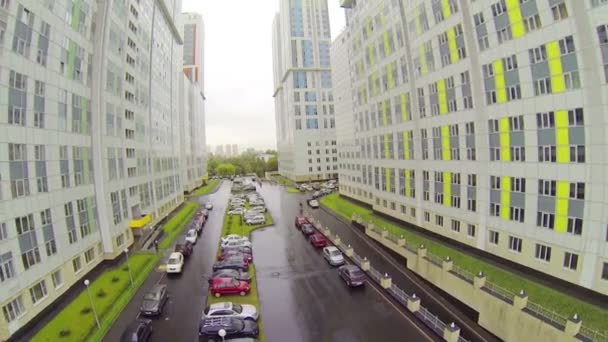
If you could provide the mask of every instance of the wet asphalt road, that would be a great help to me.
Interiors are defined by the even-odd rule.
[[[400,310],[384,298],[377,287],[368,282],[364,288],[349,289],[337,275],[337,269],[329,265],[321,255],[320,251],[311,246],[301,232],[294,228],[293,221],[299,210],[299,196],[286,193],[284,189],[277,186],[264,185],[260,191],[266,202],[275,222],[274,226],[254,232],[252,238],[262,317],[267,341],[341,341],[348,342],[409,340],[414,341],[431,341],[437,338],[424,328],[420,328],[411,315]]]
[[[367,283],[365,289],[349,290],[338,277],[336,269],[328,265],[320,255],[293,226],[293,220],[299,209],[300,195],[288,194],[283,188],[266,184],[260,189],[274,220],[274,226],[255,231],[252,236],[262,318],[266,340],[270,342],[299,341],[395,341],[399,340],[422,341],[437,340],[436,336],[415,320],[411,314],[395,306],[383,296],[378,287]],[[205,305],[208,288],[204,275],[209,275],[214,262],[226,204],[228,200],[230,184],[226,181],[215,194],[196,199],[203,204],[209,197],[215,206],[181,277],[166,277],[164,271],[154,270],[103,340],[111,342],[118,341],[123,331],[138,315],[138,308],[144,293],[157,283],[164,283],[168,285],[170,297],[161,317],[154,319],[151,341],[198,341],[197,329],[202,309]],[[159,262],[163,265],[169,253]],[[184,240],[182,235],[176,241]]]

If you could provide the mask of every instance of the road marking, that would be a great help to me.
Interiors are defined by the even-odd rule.
[[[452,310],[447,307],[439,300],[429,293],[421,283],[412,277],[402,269],[402,265],[400,265],[396,262],[382,250],[378,247],[373,244],[370,237],[354,228],[350,224],[346,224],[347,228],[360,238],[362,241],[378,253],[385,261],[394,266],[397,270],[399,272],[420,288],[420,290],[431,298],[435,299],[435,302],[444,309],[455,317],[458,317]],[[484,341],[489,341],[481,335],[467,323],[460,319],[460,324],[468,328],[470,331],[472,333]],[[328,213],[329,216],[343,224],[345,223],[340,219],[335,217]]]
[[[380,291],[377,287],[378,285],[374,282],[370,280],[366,280],[366,283],[370,284],[371,288],[372,288],[387,302],[401,315],[408,321],[424,336],[430,341],[436,341],[436,339],[430,338],[432,337],[415,323],[419,320],[414,321],[414,320],[403,312],[401,308],[394,304],[383,291]]]

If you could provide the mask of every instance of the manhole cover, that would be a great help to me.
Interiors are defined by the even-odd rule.
[[[271,275],[273,277],[278,277],[280,276],[280,272],[272,272]]]

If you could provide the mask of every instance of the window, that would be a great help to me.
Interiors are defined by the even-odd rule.
[[[490,230],[489,233],[489,242],[492,244],[498,245],[499,241],[499,232]]]
[[[568,17],[568,13],[565,2],[563,2],[553,6],[551,9],[553,16],[554,20],[557,21],[562,20]]]
[[[47,290],[45,281],[43,280],[35,285],[29,290],[33,305],[34,304],[35,304],[46,297],[47,293]]]
[[[61,270],[56,270],[58,271],[53,272],[51,277],[54,288],[57,288],[63,285],[63,280],[61,272]]]
[[[509,243],[508,248],[513,251],[520,253],[521,253],[522,247],[522,239],[517,237],[509,236]]]
[[[550,262],[551,258],[551,247],[545,245],[537,244],[536,243],[535,250],[535,258],[546,262]]]
[[[460,232],[460,221],[456,220],[451,220],[451,227],[452,231],[456,232]]]
[[[545,228],[554,229],[555,214],[549,213],[539,211],[538,213],[537,211],[537,226]]]
[[[25,309],[23,303],[22,296],[20,295],[4,306],[3,307],[3,312],[6,322],[9,323],[23,315],[25,313]]]
[[[87,264],[92,262],[93,261],[95,257],[94,248],[89,248],[85,253],[85,260]]]
[[[73,269],[75,273],[79,273],[81,271],[82,267],[80,256],[78,256],[72,260]]]
[[[7,239],[8,235],[6,225],[6,223],[2,222],[0,224],[0,241],[6,239]]]
[[[424,221],[428,223],[429,221],[430,223],[430,213],[425,211],[424,214]]]
[[[467,227],[467,236],[471,237],[475,237],[476,235],[476,226],[472,224],[468,224]]]
[[[29,250],[25,252],[21,255],[25,271],[26,270],[35,265],[41,262],[40,254],[39,252],[39,248],[37,247],[33,247],[35,248]]]
[[[443,227],[443,216],[439,215],[436,215],[435,218],[435,224],[439,227]]]
[[[124,245],[124,234],[121,234],[116,237],[116,243],[117,247],[120,247]]]
[[[601,276],[601,279],[606,280],[608,280],[608,262],[604,262],[603,264]]]
[[[0,282],[3,282],[14,277],[16,275],[14,267],[12,253],[8,252],[1,255],[0,256]]]
[[[567,223],[567,232],[576,235],[581,235],[582,233],[583,224],[583,220],[579,218],[575,218],[569,217]]]
[[[585,183],[579,182],[575,183],[570,183],[570,187],[569,196],[572,199],[584,200],[585,198]]]
[[[577,270],[578,259],[578,255],[573,253],[567,252],[565,252],[564,256],[564,260],[563,267],[572,270]]]

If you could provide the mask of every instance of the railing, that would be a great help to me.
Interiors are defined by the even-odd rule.
[[[398,240],[401,238],[396,235],[390,232],[389,232],[387,236],[387,239],[391,241],[396,244],[398,244]]]
[[[536,315],[539,316],[557,326],[565,327],[568,320],[568,318],[562,316],[550,310],[546,309],[540,305],[535,303],[528,300],[526,307],[526,309],[530,311]]]
[[[378,234],[382,234],[382,229],[380,227],[374,226],[371,230],[376,233]]]
[[[370,268],[369,273],[372,278],[378,282],[380,282],[380,281],[382,277],[381,273],[375,269],[374,268]]]
[[[386,290],[398,301],[402,304],[402,305],[407,306],[407,301],[410,297],[410,296],[394,284],[392,284],[390,288]]]
[[[452,267],[452,271],[458,275],[460,277],[472,283],[473,282],[474,282],[475,275],[471,272],[460,267],[456,265],[453,265]]]
[[[426,258],[432,263],[440,267],[442,266],[443,262],[444,261],[440,258],[432,254],[428,253],[427,252]]]
[[[437,316],[433,314],[425,308],[424,307],[420,307],[419,311],[417,312],[420,316],[425,322],[425,324],[435,331],[441,335],[443,335],[443,332],[446,326],[446,324],[441,321]]]
[[[599,331],[588,328],[584,326],[581,326],[579,333],[581,335],[595,342],[607,342],[608,340],[608,331],[601,333]]]
[[[490,282],[486,282],[484,286],[485,289],[489,292],[497,297],[502,299],[510,303],[512,303],[516,294],[513,292],[509,290],[503,288],[495,284]]]
[[[406,249],[411,252],[415,254],[417,254],[418,246],[415,245],[411,243],[408,243],[406,239],[405,249]]]
[[[351,256],[352,261],[358,266],[360,267],[362,262],[362,258],[356,254],[352,253],[354,254]]]

